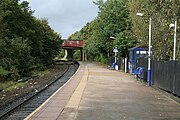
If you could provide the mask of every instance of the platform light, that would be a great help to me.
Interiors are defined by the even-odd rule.
[[[177,21],[175,21],[174,25],[172,22],[169,26],[171,27],[169,28],[174,28],[174,42],[173,55],[173,60],[176,60],[176,39],[177,25]]]
[[[141,16],[142,18],[143,14],[144,13],[138,13],[135,15],[140,16]]]
[[[148,73],[147,78],[148,86],[151,86],[151,47],[152,49],[151,42],[151,36],[152,32],[151,25],[152,27],[151,23],[152,25],[152,20],[150,16],[149,18],[149,44],[148,57]],[[141,17],[145,15],[142,13],[137,13],[136,15]]]
[[[112,36],[110,36],[110,38],[115,40],[116,38]]]

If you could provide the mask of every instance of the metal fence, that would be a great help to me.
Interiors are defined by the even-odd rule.
[[[180,96],[180,61],[158,61],[152,60],[151,65],[151,75],[152,85],[153,85],[162,89],[178,96]],[[138,59],[137,62],[137,67],[144,67],[144,70],[143,77],[146,81],[147,77],[147,59]]]

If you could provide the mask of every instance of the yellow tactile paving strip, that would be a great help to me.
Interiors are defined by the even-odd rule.
[[[71,97],[67,104],[62,112],[59,116],[57,120],[65,120],[63,119],[73,120],[75,119],[77,114],[77,110],[79,107],[80,102],[83,94],[83,92],[86,86],[86,84],[88,80],[88,68],[86,65],[84,74],[78,86]]]
[[[83,76],[78,86],[73,94],[70,99],[66,106],[66,107],[71,108],[78,108],[82,95],[88,79],[88,70],[86,65],[84,76],[83,74]]]
[[[27,120],[56,120],[63,110],[67,104],[70,99],[72,98],[71,96],[77,87],[81,80],[82,79],[83,79],[85,69],[85,65],[84,63],[80,63],[80,67],[76,73],[71,77],[69,81],[60,88],[47,100],[39,107],[26,118],[24,119]]]

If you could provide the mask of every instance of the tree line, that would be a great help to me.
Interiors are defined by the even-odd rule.
[[[36,66],[40,66],[51,63],[55,55],[57,55],[59,51],[59,45],[61,41],[61,36],[52,29],[48,24],[48,20],[46,19],[39,19],[33,16],[34,11],[30,9],[29,3],[26,1],[21,2],[18,0],[1,0],[0,3],[0,77],[10,72],[15,73],[22,72],[19,74],[24,74],[28,69],[33,67]]]
[[[171,60],[173,56],[173,36],[174,32],[172,28],[168,28],[170,24],[177,20],[177,23],[180,23],[179,17],[180,17],[180,2],[179,0],[108,0],[105,2],[101,0],[92,1],[99,9],[97,17],[92,21],[86,24],[81,30],[76,32],[69,37],[69,39],[80,39],[85,41],[85,47],[84,49],[87,54],[88,59],[102,62],[106,62],[107,58],[113,54],[112,51],[116,46],[119,51],[119,56],[124,57],[128,56],[128,49],[132,47],[144,47],[148,48],[148,31],[149,17],[153,18],[152,19],[152,42],[153,58],[160,60]],[[177,45],[176,58],[180,60],[180,41],[178,31],[179,33],[179,26],[177,29]],[[144,13],[144,17],[139,17],[135,15],[139,12]]]

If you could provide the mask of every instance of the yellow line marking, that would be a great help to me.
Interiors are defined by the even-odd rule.
[[[23,120],[30,120],[32,116],[42,108],[46,103],[50,101],[50,99],[52,99],[62,88],[68,84],[79,71],[81,66],[80,66],[74,75],[61,87],[52,95],[41,105],[34,111]]]
[[[79,106],[83,92],[85,88],[88,78],[88,70],[87,66],[86,66],[84,74],[78,86],[73,94],[70,99],[66,106],[66,107],[71,108],[76,108],[76,110]]]

